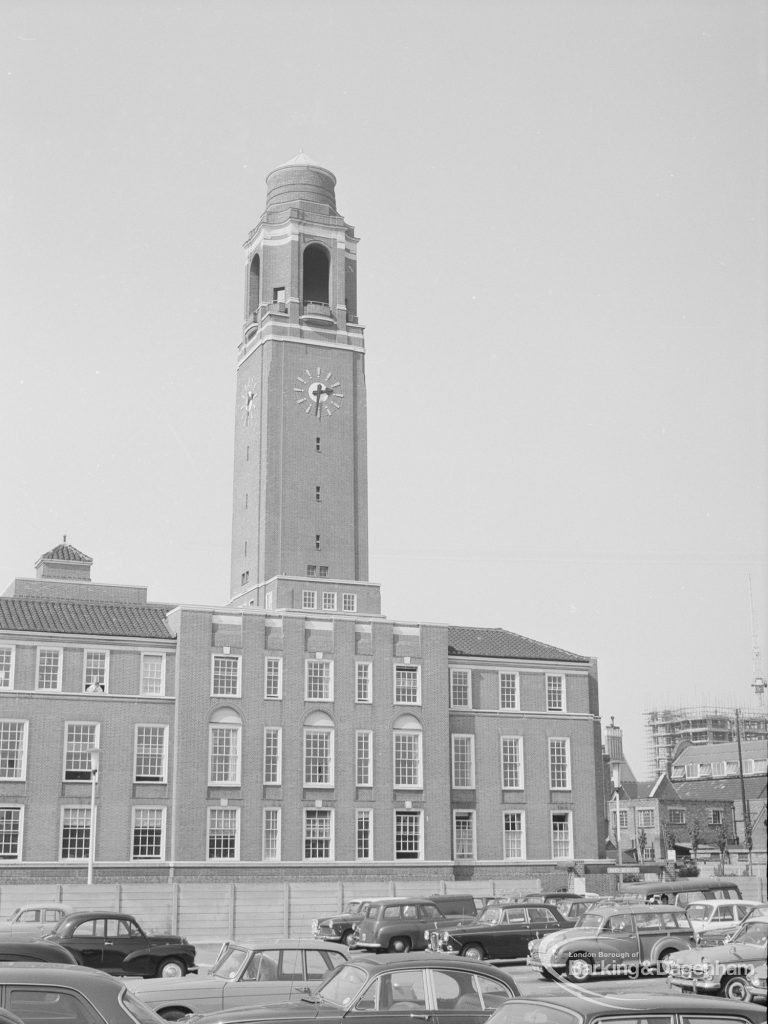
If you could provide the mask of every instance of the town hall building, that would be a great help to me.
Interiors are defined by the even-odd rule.
[[[3,878],[130,879],[284,877],[307,879],[341,876],[395,878],[421,871],[432,879],[542,877],[554,868],[596,866],[604,857],[604,798],[596,661],[502,629],[406,621],[382,615],[380,587],[368,579],[367,434],[364,332],[357,309],[357,236],[336,209],[334,174],[302,155],[268,175],[266,210],[245,243],[245,324],[237,353],[230,603],[225,608],[149,602],[146,588],[95,582],[91,558],[65,539],[39,558],[34,577],[14,580],[0,599],[0,867]]]

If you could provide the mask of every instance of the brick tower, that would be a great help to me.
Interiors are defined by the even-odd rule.
[[[246,242],[245,326],[238,352],[230,604],[265,608],[380,614],[379,587],[368,582],[366,401],[363,328],[358,324],[356,283],[357,237],[335,208],[335,176],[302,154],[267,175],[267,208]]]

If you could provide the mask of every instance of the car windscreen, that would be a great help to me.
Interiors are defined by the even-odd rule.
[[[695,921],[699,922],[708,920],[712,911],[711,907],[704,904],[691,904],[686,909],[686,914],[690,921]]]
[[[368,979],[367,973],[362,969],[351,964],[347,964],[333,973],[315,992],[322,1000],[337,1006],[345,1007],[350,1004]]]
[[[733,937],[733,941],[749,943],[765,946],[768,944],[768,920],[758,920],[754,921],[747,921]]]
[[[522,999],[515,999],[504,1003],[495,1011],[489,1019],[488,1024],[576,1024],[581,1024],[582,1018],[576,1013],[568,1009],[555,1006],[550,1003],[535,1002]]]
[[[236,977],[242,966],[249,954],[247,950],[229,946],[222,953],[219,959],[210,973],[214,977],[231,980]]]
[[[602,925],[605,919],[602,915],[586,913],[579,919],[579,928],[592,928],[597,929]]]

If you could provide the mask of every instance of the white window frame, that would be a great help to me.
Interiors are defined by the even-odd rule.
[[[655,829],[655,808],[637,808],[637,823],[639,828],[649,829]]]
[[[154,805],[134,805],[131,810],[130,857],[131,861],[137,863],[157,863],[165,860],[166,839],[167,833],[166,826],[167,810],[164,806]],[[157,856],[137,856],[134,851],[138,812],[151,812],[160,816],[160,849]]]
[[[395,861],[424,861],[424,812],[420,809],[413,809],[395,808],[393,812],[393,857]],[[418,822],[418,842],[416,856],[412,857],[406,857],[398,856],[398,841],[401,837],[398,828],[398,820],[407,818]]]
[[[302,604],[301,606],[303,610],[316,610],[317,606],[317,592],[313,590],[302,590]]]
[[[161,697],[165,696],[166,683],[166,663],[167,661],[165,652],[151,651],[142,651],[141,657],[139,691],[141,696],[148,697]],[[157,681],[146,673],[145,668],[149,663],[148,659],[155,659],[160,658],[160,669],[159,690],[151,690],[146,688],[146,684],[151,678],[153,685]]]
[[[716,827],[721,826],[725,824],[725,814],[723,808],[710,807],[708,810],[708,825]]]
[[[421,729],[393,729],[393,788],[400,790],[423,790],[423,775],[424,771],[423,758],[423,734]],[[417,771],[417,781],[408,784],[398,780],[398,741],[413,740],[415,736],[418,760]]]
[[[322,591],[322,610],[334,612],[337,610],[337,596],[336,592],[330,592]]]
[[[208,766],[207,770],[209,787],[239,787],[241,783],[242,749],[242,725],[232,722],[210,722],[208,734]],[[212,779],[212,773],[214,750],[214,735],[218,732],[230,732],[235,738],[234,747],[236,748],[233,754],[228,755],[234,761],[235,769],[235,778],[226,780]]]
[[[242,659],[240,655],[227,654],[219,651],[211,653],[210,695],[215,698],[234,699],[241,697],[241,685]],[[216,690],[216,665],[220,662],[235,663],[236,670],[234,691],[220,689]]]
[[[282,657],[276,657],[272,655],[266,655],[264,665],[264,699],[269,700],[282,700],[283,694],[283,661]],[[270,672],[270,663],[277,665],[276,680],[274,678],[274,674]],[[272,690],[269,688],[276,682]]]
[[[451,735],[451,777],[452,789],[466,790],[475,790],[475,738],[473,734],[456,733]],[[469,780],[468,782],[461,783],[457,781],[459,777],[459,768],[465,765]],[[465,756],[459,751],[463,746],[467,755],[464,765],[460,765],[460,758]]]
[[[451,709],[472,709],[472,672],[470,668],[466,667],[451,667],[449,670],[449,705]],[[456,700],[458,687],[461,687],[467,699],[463,702]],[[462,683],[460,677],[466,677]]]
[[[699,777],[700,773],[699,764],[697,763],[685,763],[685,775],[686,779],[694,779]]]
[[[357,730],[355,734],[355,785],[360,788],[373,786],[373,730]],[[366,742],[365,760],[361,759],[361,741]]]
[[[282,785],[282,727],[276,726],[265,726],[263,736],[264,740],[263,763],[262,769],[263,775],[263,785],[278,786]],[[271,733],[276,741],[276,763],[275,767],[274,778],[268,778],[267,766],[268,750],[268,739]]]
[[[141,723],[135,724],[134,740],[133,785],[162,785],[167,784],[168,764],[168,725],[157,723]],[[157,779],[146,777],[139,778],[138,771],[139,763],[139,729],[148,730],[154,730],[158,736],[162,736],[162,746],[161,750],[162,764],[161,778]],[[143,756],[147,756],[146,752]]]
[[[353,593],[342,593],[342,612],[355,613],[357,610],[357,595]]]
[[[62,686],[63,664],[63,647],[59,647],[51,645],[41,645],[37,650],[35,681],[35,690],[43,692],[61,692]],[[57,654],[56,677],[55,685],[51,686],[40,686],[40,679],[41,663],[44,654]]]
[[[67,783],[78,782],[90,782],[92,777],[90,750],[99,748],[100,736],[100,724],[96,722],[76,720],[67,720],[65,723],[63,761],[62,768],[62,781]],[[81,771],[87,774],[81,779],[67,777],[68,768],[67,763],[70,752],[74,753],[74,738],[70,740],[70,730],[74,727],[86,728],[93,733],[87,746],[80,749],[80,754],[88,754],[87,758]]]
[[[312,724],[304,726],[302,736],[302,749],[303,783],[304,788],[313,789],[332,789],[335,784],[335,729],[329,725]],[[308,744],[312,734],[325,738],[327,742],[326,768],[328,777],[326,781],[320,781],[312,780],[308,770],[311,766],[310,755]],[[316,755],[311,755],[316,765],[320,766],[321,762]]]
[[[573,859],[574,854],[573,819],[573,811],[550,811],[550,832],[551,852],[553,860],[569,859]],[[555,817],[564,817],[567,819],[568,833],[568,848],[566,852],[556,852],[555,843]]]
[[[357,661],[355,671],[355,703],[372,703],[372,687],[373,667],[372,662],[366,661]]]
[[[304,697],[305,701],[312,703],[332,703],[334,699],[334,664],[333,660],[326,658],[307,658],[305,662],[305,682]],[[326,682],[327,688],[325,696],[310,696],[309,690],[310,684],[310,665],[323,665],[328,666],[328,673]]]
[[[355,812],[355,860],[359,862],[368,862],[373,861],[374,857],[373,824],[373,810],[370,808],[357,808]],[[362,822],[365,822],[367,826],[367,832],[366,841],[368,849],[367,855],[361,855],[360,850],[360,827]]]
[[[520,673],[506,670],[499,670],[498,676],[499,688],[499,710],[504,711],[520,711]],[[505,682],[505,676],[513,682],[513,691],[514,699],[511,704],[504,702]],[[510,683],[506,683],[507,688]]]
[[[83,669],[82,692],[91,694],[100,693],[105,694],[109,692],[109,681],[110,651],[100,648],[91,647],[84,649],[83,658]],[[104,681],[102,686],[97,689],[89,689],[88,678],[88,662],[89,656],[98,656],[103,657],[104,661],[103,672],[104,670]]]
[[[546,698],[546,706],[548,712],[564,713],[567,712],[566,694],[566,675],[562,673],[549,672],[545,674]],[[560,704],[558,705],[551,701],[550,684],[559,683]]]
[[[269,863],[281,861],[281,807],[264,807],[262,815],[262,860]],[[274,848],[267,842],[270,835],[274,835]],[[267,824],[271,820],[275,825]]]
[[[403,663],[396,663],[393,667],[393,704],[400,706],[421,706],[422,702],[421,683],[421,665],[402,662]],[[406,700],[402,699],[402,691],[399,695],[398,673],[402,673],[409,676],[415,672],[415,696],[413,700]]]
[[[9,656],[6,660],[6,665],[0,676],[0,689],[14,689],[15,669],[15,654],[16,650],[15,645],[9,645],[3,644],[0,648],[0,652],[6,652]]]
[[[525,787],[524,758],[524,740],[522,736],[500,736],[500,771],[501,787],[503,791],[522,791]],[[505,766],[506,762],[505,757],[505,748],[509,742],[517,748],[518,770],[518,784],[514,785],[505,783]]]
[[[572,772],[571,755],[570,738],[566,737],[550,737],[548,741],[548,749],[549,787],[551,791],[570,791],[572,788]],[[565,783],[561,785],[554,785],[555,765],[553,762],[553,744],[564,744],[565,758]]]
[[[91,846],[94,840],[90,805],[62,805],[60,812],[60,820],[58,840],[58,862],[63,863],[84,863],[89,859]],[[65,857],[63,849],[64,843],[63,829],[66,818],[71,811],[82,817],[83,822],[87,822],[88,834],[88,843],[81,855],[76,857]]]
[[[477,841],[476,830],[476,812],[472,809],[454,809],[453,814],[452,829],[453,859],[463,863],[476,861],[477,857],[476,845]],[[469,838],[471,847],[469,853],[460,852],[459,823],[463,821],[470,822]]]
[[[304,807],[302,821],[302,860],[311,863],[326,863],[335,860],[335,816],[333,808],[314,808]],[[320,841],[325,841],[325,837],[318,835],[310,836],[308,829],[308,823],[311,818],[327,821],[328,825],[327,832],[328,854],[323,856],[313,856],[307,854],[307,845],[311,840]]]
[[[2,734],[5,730],[5,725],[22,726],[21,730],[14,730],[20,737],[19,748],[16,752],[16,759],[19,763],[18,774],[0,774],[0,781],[26,782],[26,775],[28,755],[29,723],[27,720],[6,718],[8,719],[0,719],[0,741],[5,742],[5,738]],[[3,759],[11,760],[5,756],[10,753],[10,749],[6,750],[1,747]]]
[[[619,827],[621,831],[626,831],[629,827],[629,813],[627,809],[620,808],[619,815]],[[612,808],[611,813],[612,830],[616,833],[616,810]]]
[[[509,862],[526,860],[527,854],[526,823],[526,816],[524,810],[516,808],[508,808],[503,811],[502,818],[502,860]],[[513,816],[517,816],[521,826],[519,830],[520,840],[520,851],[519,856],[514,856],[508,855],[508,836],[515,834],[515,830],[507,829],[507,819]]]
[[[3,801],[0,807],[0,817],[5,822],[7,814],[17,814],[16,822],[17,826],[15,833],[16,839],[16,850],[13,856],[6,856],[3,850],[3,843],[7,837],[13,834],[10,830],[0,833],[0,864],[20,862],[23,858],[24,814],[26,806]]]
[[[241,822],[240,807],[221,807],[208,806],[206,810],[206,861],[216,863],[231,863],[240,861]],[[210,848],[213,831],[213,820],[219,813],[229,815],[231,814],[235,824],[234,833],[234,851],[231,857],[211,856]]]

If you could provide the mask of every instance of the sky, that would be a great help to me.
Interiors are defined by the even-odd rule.
[[[34,576],[35,561],[63,537],[93,558],[95,581],[147,585],[150,600],[219,606],[228,602],[236,352],[244,317],[244,240],[265,209],[265,175],[302,151],[335,173],[338,209],[359,235],[359,314],[366,328],[371,579],[382,585],[383,611],[395,620],[500,627],[598,660],[601,715],[623,727],[627,757],[641,778],[647,761],[643,714],[656,706],[753,704],[754,635],[763,660],[768,654],[768,458],[766,4],[760,0],[150,0],[5,0],[0,6],[0,354],[0,592],[16,577]]]

